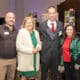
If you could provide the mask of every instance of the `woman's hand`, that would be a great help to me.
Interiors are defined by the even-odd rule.
[[[65,69],[64,70],[64,66],[59,65],[58,67],[58,71],[61,73],[63,73]]]
[[[37,44],[36,49],[38,53],[41,49]]]
[[[40,51],[41,49],[39,45],[37,45],[36,48],[35,47],[32,51],[32,53],[36,53]]]
[[[37,49],[35,47],[32,51],[33,55],[35,53],[37,53]]]
[[[74,65],[76,66],[74,66],[76,70],[79,70],[80,69],[80,65],[76,64]]]

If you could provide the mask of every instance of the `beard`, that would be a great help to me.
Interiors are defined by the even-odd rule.
[[[14,26],[15,21],[14,23],[14,21],[9,21],[8,24],[10,26]]]

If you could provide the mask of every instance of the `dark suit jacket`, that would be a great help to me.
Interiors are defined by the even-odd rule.
[[[52,59],[57,59],[59,62],[60,53],[59,55],[60,51],[59,53],[60,49],[59,51],[60,47],[59,49],[60,45],[59,46],[60,42],[60,34],[63,30],[63,24],[61,22],[57,21],[56,20],[57,24],[57,27],[54,33],[53,34],[47,25],[47,21],[46,21],[44,22],[43,22],[40,26],[39,30],[40,34],[42,37],[43,38],[42,45],[41,59],[41,61],[47,61],[47,63],[49,59],[54,58]]]

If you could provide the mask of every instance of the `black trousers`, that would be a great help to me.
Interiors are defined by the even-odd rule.
[[[58,63],[59,63],[57,58],[55,57],[50,58],[52,57],[49,58],[46,60],[41,61],[41,80],[47,80],[47,73],[49,69],[51,73],[51,79],[49,80],[58,80],[57,77],[59,75],[58,72]]]
[[[64,71],[64,76],[65,80],[80,80],[80,70],[75,70],[74,66],[74,62],[64,62],[65,72]]]

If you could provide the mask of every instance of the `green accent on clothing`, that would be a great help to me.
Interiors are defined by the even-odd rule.
[[[29,77],[31,76],[35,76],[39,73],[36,71],[36,53],[32,55],[34,55],[33,58],[34,56],[33,60],[34,58],[33,62],[34,60],[34,66],[33,64],[34,68],[34,71],[28,71],[22,72],[24,71],[19,71],[18,74],[21,75]],[[34,49],[36,47],[38,42],[37,41],[34,30],[33,32],[30,33],[31,38]]]
[[[80,53],[80,42],[78,38],[75,38],[72,42],[70,46],[71,54],[73,59],[76,60],[77,60],[77,58]]]
[[[78,55],[80,55],[80,40],[77,36],[75,39],[73,39],[70,45],[70,48],[71,56],[74,60],[75,61],[77,62],[78,61],[77,57],[78,59]],[[61,58],[60,65],[64,65],[63,59],[61,55]],[[64,40],[63,38],[61,41],[61,46],[63,44]],[[79,63],[74,63],[80,65],[80,61]]]

